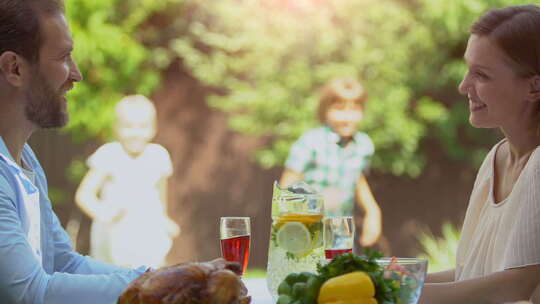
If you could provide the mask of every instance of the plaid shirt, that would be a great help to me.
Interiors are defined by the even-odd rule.
[[[369,160],[374,152],[374,146],[371,140],[367,134],[360,132],[355,134],[352,141],[344,147],[339,145],[340,137],[328,125],[307,131],[299,140],[295,142],[291,148],[290,154],[286,162],[285,166],[289,169],[303,174],[306,182],[315,187],[319,192],[330,187],[334,187],[342,193],[341,213],[337,214],[332,214],[326,211],[326,215],[352,215],[354,206],[356,185],[359,177],[364,169],[368,166]]]

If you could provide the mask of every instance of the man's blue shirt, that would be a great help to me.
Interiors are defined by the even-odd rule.
[[[59,304],[114,303],[127,284],[145,271],[146,267],[130,270],[103,263],[86,256],[82,256],[74,251],[69,238],[52,209],[48,196],[47,181],[43,170],[30,147],[25,144],[22,156],[23,161],[35,175],[35,185],[39,192],[41,245],[42,263],[37,260],[27,239],[29,221],[22,196],[17,185],[17,178],[6,162],[0,159],[0,303],[50,303]],[[1,137],[0,136],[0,153],[14,161]]]

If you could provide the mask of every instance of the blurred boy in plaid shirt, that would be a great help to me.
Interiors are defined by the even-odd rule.
[[[325,215],[353,215],[355,201],[363,213],[360,246],[371,246],[377,241],[381,234],[382,229],[380,208],[373,196],[363,172],[368,166],[370,157],[374,154],[374,146],[368,135],[357,130],[363,117],[364,107],[367,99],[367,95],[362,85],[354,79],[334,79],[326,84],[322,89],[319,102],[318,117],[323,126],[308,131],[297,141],[292,146],[280,183],[283,188],[295,182],[302,180],[313,186],[324,195],[325,203]]]

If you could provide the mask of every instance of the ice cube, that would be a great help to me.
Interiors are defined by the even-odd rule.
[[[286,190],[293,193],[298,194],[317,194],[317,191],[311,186],[305,182],[304,181],[300,181],[294,183],[288,187],[287,188]]]

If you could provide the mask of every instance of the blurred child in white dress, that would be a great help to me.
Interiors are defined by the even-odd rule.
[[[134,267],[144,264],[154,267],[165,266],[165,258],[172,245],[172,238],[179,234],[179,227],[167,216],[167,181],[172,173],[172,166],[169,154],[164,147],[150,142],[156,134],[156,112],[152,102],[142,95],[127,96],[116,105],[116,114],[115,133],[117,141],[102,145],[87,161],[89,170],[83,179],[76,194],[76,203],[93,221],[91,231],[91,255],[95,258],[121,266]]]

